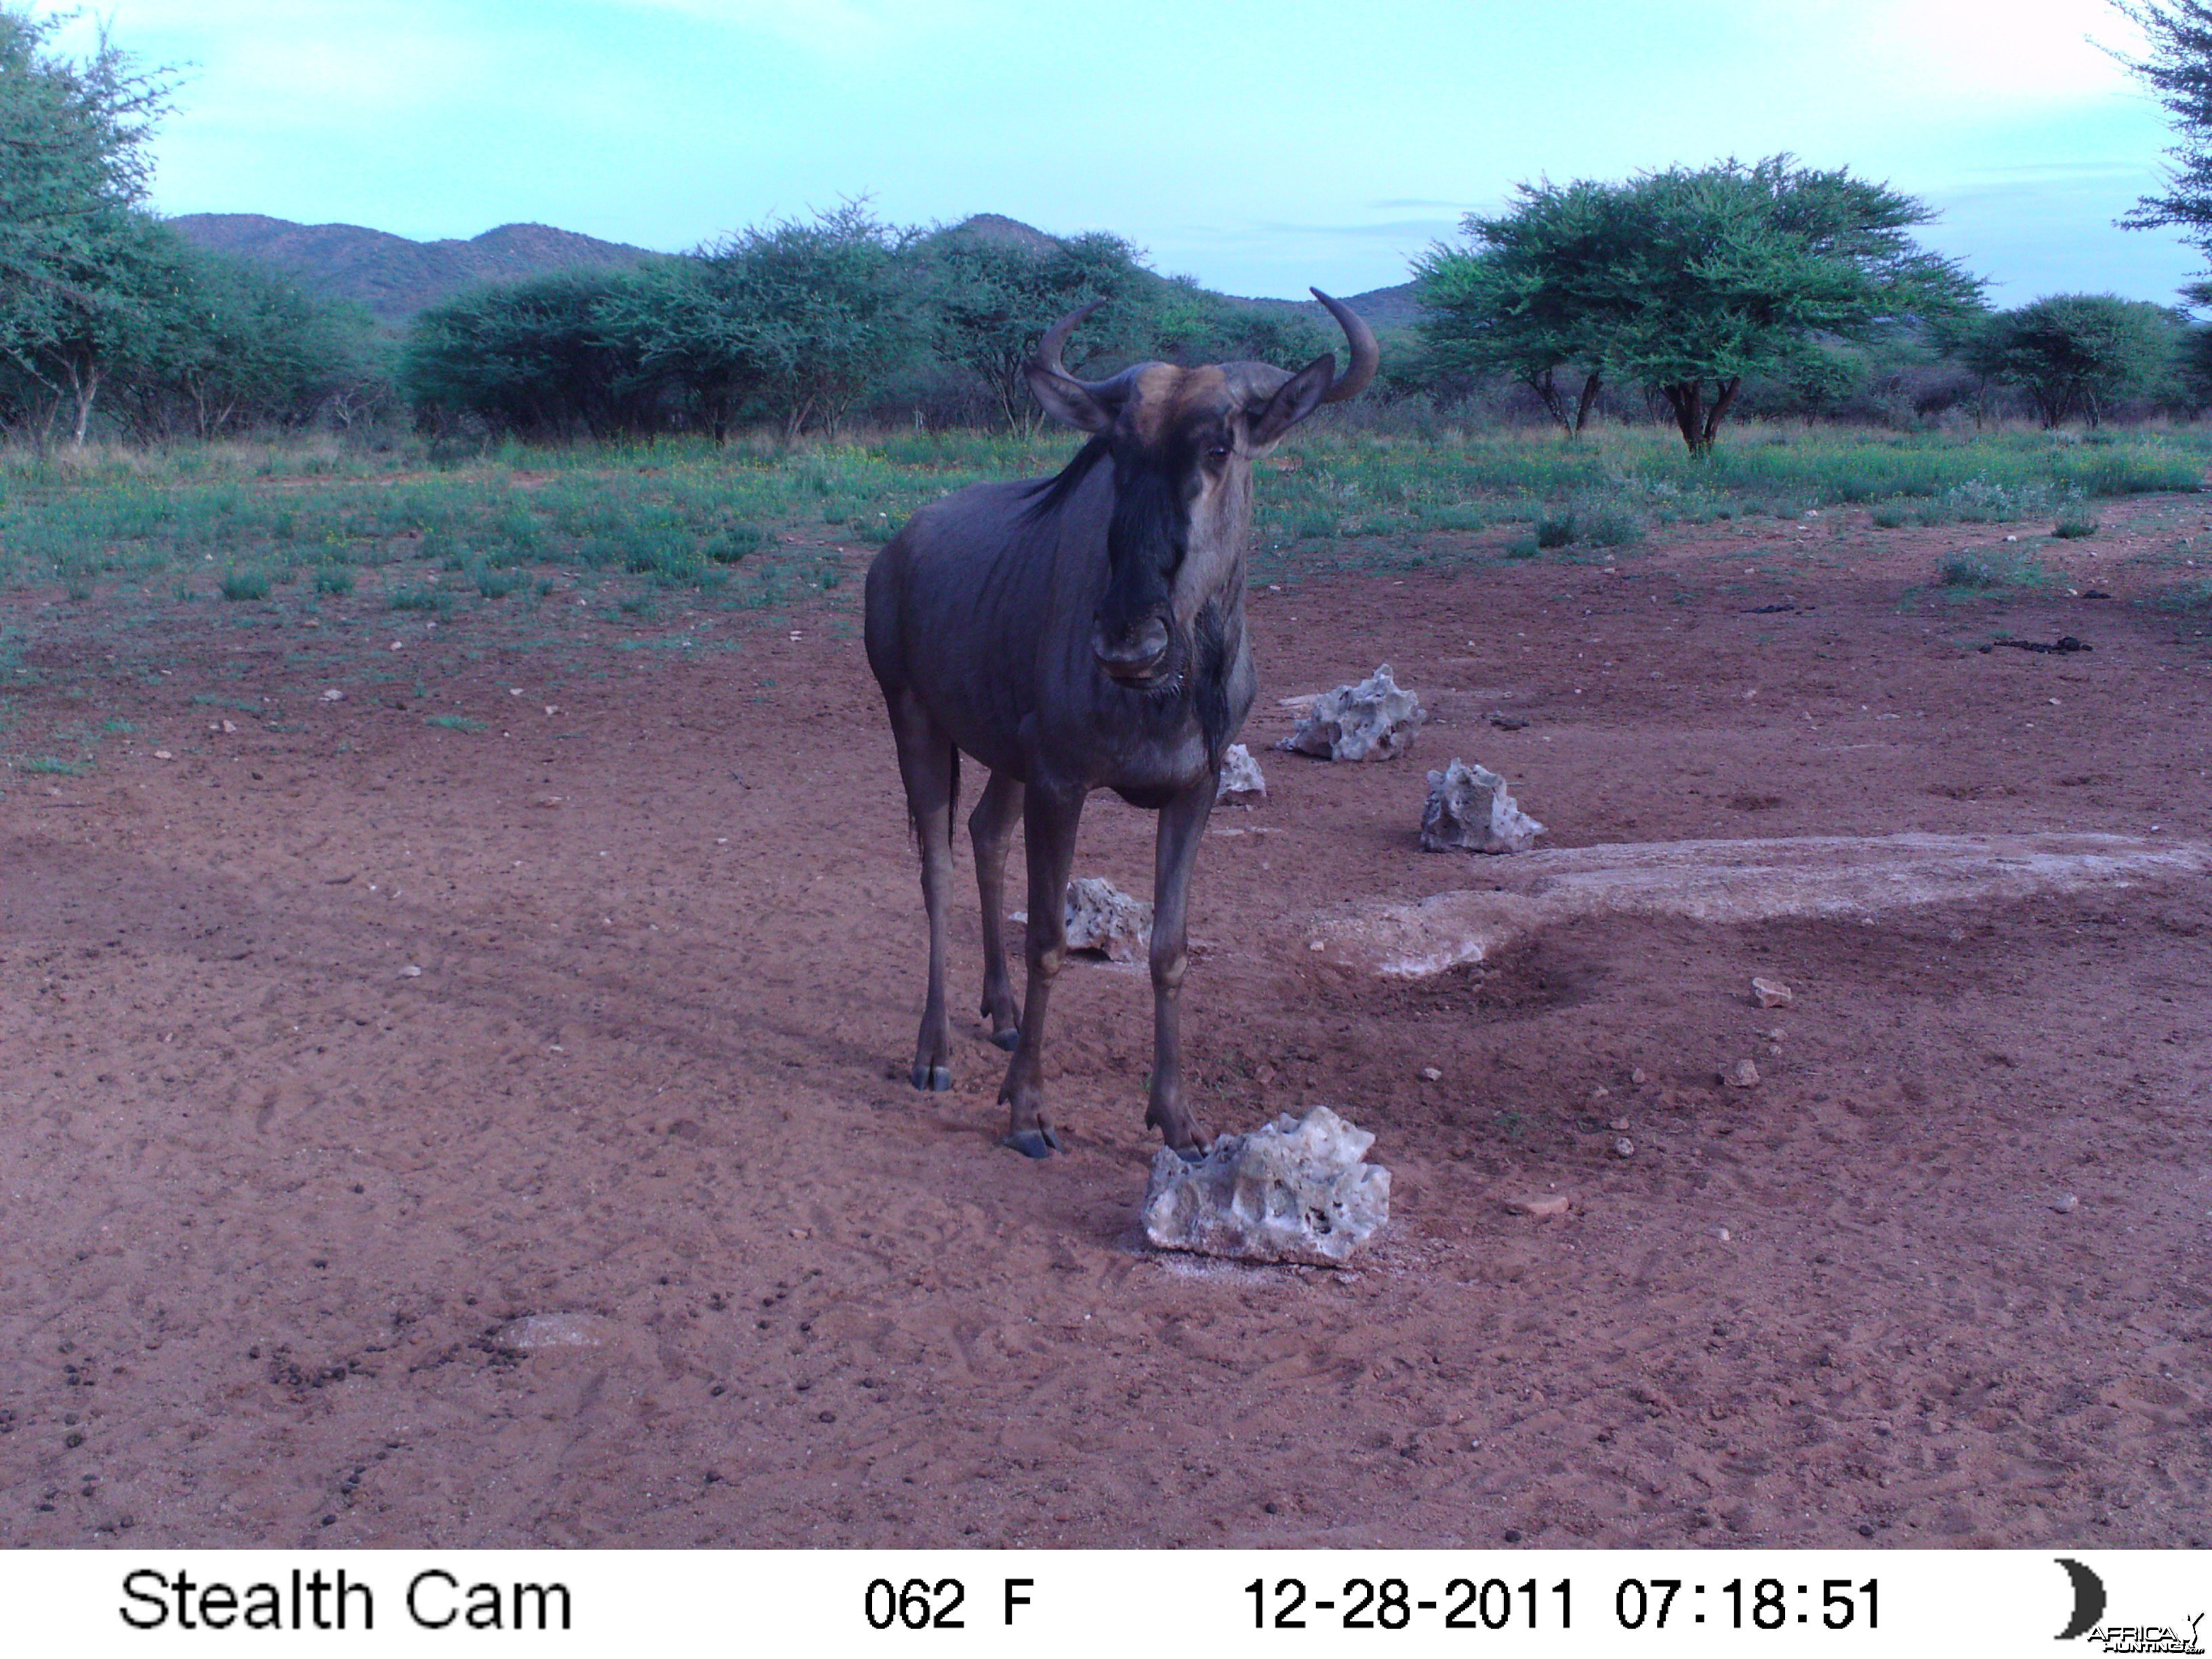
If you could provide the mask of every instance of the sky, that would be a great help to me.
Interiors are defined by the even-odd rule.
[[[2141,40],[2105,0],[1372,0],[1326,6],[1309,0],[97,0],[118,46],[185,75],[158,142],[154,205],[163,213],[251,212],[439,239],[532,220],[664,251],[863,197],[886,220],[927,224],[997,211],[1059,234],[1110,229],[1146,249],[1155,267],[1243,295],[1352,294],[1406,280],[1408,262],[1470,212],[1495,211],[1522,180],[1626,178],[1640,170],[1781,152],[1887,182],[1939,210],[1923,240],[1990,279],[1996,304],[2085,290],[2167,302],[2203,263],[2172,232],[2120,232],[2112,221],[2158,185],[2169,134],[2162,112],[2105,48],[2138,52]]]

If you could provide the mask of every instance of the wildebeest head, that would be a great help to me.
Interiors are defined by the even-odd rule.
[[[1242,574],[1243,540],[1249,520],[1250,465],[1321,404],[1352,397],[1374,378],[1379,355],[1372,332],[1347,307],[1313,289],[1347,335],[1351,362],[1340,379],[1329,353],[1295,372],[1249,361],[1187,368],[1154,362],[1135,365],[1105,380],[1088,383],[1068,374],[1060,359],[1068,336],[1103,302],[1097,301],[1062,318],[1043,337],[1026,373],[1031,388],[1050,414],[1097,435],[1066,474],[1071,483],[1101,459],[1110,459],[1114,477],[1113,511],[1108,531],[1109,578],[1093,623],[1091,648],[1102,670],[1125,684],[1146,688],[1175,679],[1201,610]]]

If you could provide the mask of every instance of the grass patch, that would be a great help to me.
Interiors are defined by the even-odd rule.
[[[1937,572],[1940,584],[1948,588],[1990,590],[2044,586],[2051,580],[2050,573],[2031,556],[2014,553],[1961,553],[1943,559]]]
[[[520,574],[511,570],[482,570],[476,574],[475,580],[478,593],[486,599],[497,599],[507,597],[523,586],[527,579]]]
[[[450,730],[469,732],[479,732],[488,729],[488,723],[481,720],[459,714],[441,714],[428,717],[428,724]]]
[[[386,599],[386,607],[392,611],[431,612],[442,615],[451,610],[453,603],[450,596],[433,589],[398,588],[391,592]]]
[[[258,570],[232,570],[225,573],[221,581],[221,592],[224,599],[235,602],[264,600],[269,597],[272,585],[269,574]]]
[[[46,775],[76,775],[90,769],[87,765],[70,762],[52,757],[36,757],[21,763],[21,769],[28,773]]]
[[[355,590],[356,580],[352,570],[342,565],[325,564],[318,568],[314,575],[314,587],[317,593],[340,596],[349,594]]]

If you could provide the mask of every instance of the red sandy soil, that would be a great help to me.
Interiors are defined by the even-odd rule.
[[[926,1097],[904,1085],[921,994],[922,916],[888,737],[856,635],[854,583],[775,628],[705,615],[630,624],[483,610],[430,629],[356,596],[307,629],[298,609],[20,595],[8,621],[27,638],[10,749],[119,717],[83,775],[9,775],[0,827],[0,1544],[204,1546],[2203,1544],[2212,1459],[2210,902],[2200,884],[1742,930],[1615,919],[1559,929],[1511,960],[1407,989],[1326,977],[1304,949],[1313,915],[1352,897],[1413,898],[1484,878],[1480,862],[1417,849],[1423,769],[1456,753],[1503,770],[1558,845],[1726,836],[2022,830],[2212,833],[2203,624],[2139,603],[2206,525],[2193,499],[2107,507],[2105,536],[2047,550],[2062,584],[2004,601],[1926,588],[1937,556],[2002,531],[1870,532],[1863,519],[1667,532],[1604,568],[1543,562],[1312,578],[1252,600],[1263,696],[1246,735],[1256,749],[1288,728],[1273,699],[1393,666],[1437,713],[1405,761],[1345,767],[1268,754],[1266,805],[1219,812],[1200,870],[1185,1030],[1195,1093],[1216,1130],[1328,1103],[1371,1130],[1395,1180],[1391,1231],[1352,1272],[1247,1268],[1149,1253],[1133,1224],[1154,1143],[1140,1125],[1150,1024],[1143,972],[1078,963],[1054,998],[1047,1074],[1070,1155],[1036,1165],[995,1146],[1001,1056],[971,1016],[981,974],[973,905],[958,915],[957,1090]],[[1077,868],[1148,892],[1150,818],[1100,797]],[[526,1313],[593,1315],[601,1345],[516,1354],[492,1334]],[[1996,631],[2088,641],[2086,655],[1974,651]],[[1786,1012],[1748,1006],[1754,972],[1797,988]],[[1540,1223],[1505,1201],[1558,1191],[1573,1211]],[[1715,1070],[1748,1056],[1766,1080],[1723,1091]]]

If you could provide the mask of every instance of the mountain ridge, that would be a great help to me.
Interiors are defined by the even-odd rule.
[[[317,295],[360,303],[386,326],[400,326],[418,313],[481,283],[518,281],[572,268],[621,269],[668,255],[530,222],[501,225],[472,238],[418,241],[391,233],[346,223],[307,224],[258,214],[200,213],[173,216],[169,226],[199,246],[270,264]],[[1407,283],[1344,297],[1350,308],[1376,326],[1407,326],[1419,319],[1413,283]],[[981,212],[947,228],[1042,252],[1057,241],[1049,234],[1003,215]],[[1286,307],[1319,312],[1313,301],[1226,295],[1223,298],[1257,307]]]

